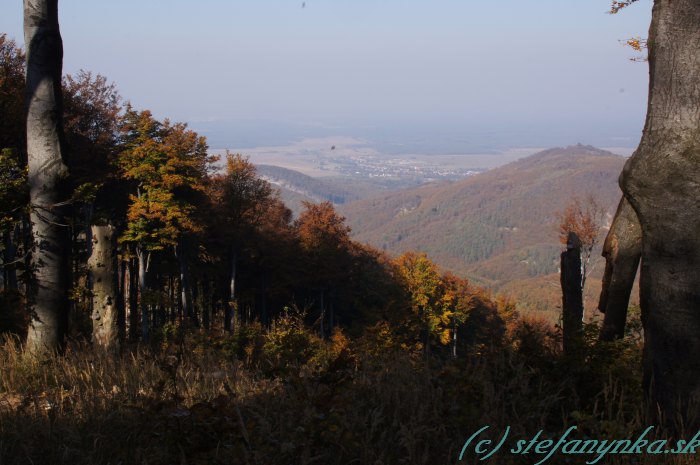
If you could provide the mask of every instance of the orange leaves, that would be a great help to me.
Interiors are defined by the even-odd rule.
[[[647,40],[639,37],[635,37],[624,41],[624,45],[630,47],[637,52],[643,53],[647,50],[648,44]],[[645,55],[634,57],[629,60],[634,61],[641,62],[648,61],[648,57]]]
[[[581,241],[584,248],[592,248],[598,241],[606,212],[603,206],[598,203],[591,195],[584,200],[575,197],[567,206],[564,211],[558,213],[559,223],[560,243],[566,244],[569,232],[575,233]]]
[[[611,8],[609,12],[611,14],[617,14],[619,11],[637,1],[638,0],[625,0],[619,1],[613,0],[611,6]]]
[[[626,45],[631,47],[632,48],[636,51],[640,52],[647,47],[647,41],[638,37],[634,38],[631,38],[626,41]]]
[[[301,214],[297,222],[297,226],[302,247],[308,250],[329,251],[333,249],[343,249],[348,247],[350,242],[349,236],[350,228],[344,223],[345,218],[337,214],[333,206],[330,202],[325,202],[318,204],[313,204],[305,201],[304,205],[305,209]]]
[[[118,163],[122,177],[138,183],[138,194],[130,196],[130,204],[127,215],[127,228],[121,240],[138,243],[149,250],[160,250],[168,246],[175,246],[181,234],[202,232],[203,228],[194,218],[196,194],[205,190],[208,171],[212,160],[207,154],[206,140],[187,128],[185,123],[160,122],[154,119],[149,111],[136,112],[128,105],[121,126],[123,151],[119,154]]]

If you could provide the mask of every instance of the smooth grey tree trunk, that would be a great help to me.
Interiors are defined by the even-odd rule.
[[[453,314],[452,319],[452,356],[453,358],[457,358],[457,344],[458,340],[457,327],[457,319]]]
[[[645,383],[652,402],[651,412],[660,412],[661,420],[671,427],[680,420],[687,431],[696,431],[700,426],[700,264],[700,0],[655,0],[648,40],[650,76],[648,109],[644,131],[639,147],[626,164],[621,177],[621,188],[637,214],[642,230],[642,252],[640,278],[640,301],[645,334]]]
[[[110,351],[118,349],[118,328],[117,324],[118,314],[117,300],[118,296],[117,273],[116,240],[115,228],[110,225],[92,225],[91,229],[92,243],[92,252],[88,260],[88,267],[92,283],[92,311],[93,328],[92,339],[94,344]]]
[[[636,214],[627,200],[623,197],[620,202],[603,247],[603,255],[606,260],[606,265],[598,308],[605,315],[600,335],[600,340],[609,341],[622,338],[624,334],[630,296],[638,269],[641,253],[641,231]]]
[[[118,269],[117,294],[117,299],[116,303],[117,307],[117,336],[120,347],[126,339],[126,294],[125,289],[127,285],[127,266],[126,262],[122,260],[123,261],[118,261]]]
[[[231,253],[230,264],[231,266],[230,271],[227,301],[226,303],[224,319],[224,331],[232,331],[236,328],[233,327],[235,319],[235,315],[237,307],[236,302],[236,282],[237,260],[237,256],[236,249],[232,247]]]
[[[138,284],[141,319],[141,337],[143,342],[147,342],[149,338],[150,323],[149,314],[149,310],[146,297],[147,291],[146,277],[147,269],[147,252],[140,247],[137,247],[138,269]]]
[[[137,342],[139,335],[138,329],[139,323],[138,292],[138,276],[136,260],[133,259],[129,259],[128,264],[128,295],[124,298],[128,304],[129,314],[129,340],[132,342]]]
[[[70,241],[69,228],[60,224],[65,222],[63,210],[59,205],[69,199],[65,189],[68,172],[62,149],[62,103],[61,99],[62,41],[59,29],[57,0],[24,0],[24,29],[27,52],[26,106],[28,175],[31,209],[30,215],[34,246],[31,257],[34,276],[28,297],[31,316],[26,346],[28,352],[36,354],[60,350],[64,337],[69,303],[68,296],[70,265]]]
[[[186,246],[184,238],[181,238],[176,252],[179,266],[181,288],[180,291],[180,302],[182,307],[183,321],[186,325],[190,323],[193,315],[192,308],[192,293],[186,259]]]

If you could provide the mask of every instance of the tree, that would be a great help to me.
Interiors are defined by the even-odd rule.
[[[581,253],[582,248],[581,241],[575,232],[569,232],[567,237],[566,250],[561,253],[560,264],[560,280],[562,291],[563,349],[565,353],[570,354],[575,353],[582,334],[582,325],[584,309],[581,284],[583,279]]]
[[[20,155],[24,152],[25,127],[24,114],[25,90],[25,64],[26,56],[13,40],[8,39],[5,33],[0,33],[0,112],[3,116],[0,120],[0,149],[11,149],[15,151],[15,155],[20,159]]]
[[[116,269],[117,263],[115,229],[112,225],[106,225],[93,225],[92,230],[93,252],[90,256],[88,263],[92,275],[93,287],[92,291],[93,299],[93,329],[92,338],[94,343],[107,350],[118,350],[117,327],[117,298],[118,290]]]
[[[475,297],[467,280],[458,277],[448,272],[441,278],[444,291],[440,302],[442,309],[440,319],[443,329],[440,335],[440,339],[443,344],[451,343],[451,353],[452,357],[456,358],[458,354],[458,328],[467,320],[470,311],[474,305]]]
[[[431,339],[434,334],[439,333],[439,326],[442,314],[441,300],[443,293],[443,283],[436,265],[429,259],[425,253],[406,252],[397,259],[396,263],[411,300],[412,310],[418,321],[421,341],[426,357],[430,355]]]
[[[655,0],[648,41],[650,74],[648,108],[644,130],[638,148],[625,165],[620,181],[624,196],[634,210],[641,229],[640,302],[645,333],[645,385],[651,401],[651,411],[659,413],[668,425],[680,419],[685,430],[696,430],[700,423],[700,418],[695,414],[700,397],[700,296],[700,196],[697,189],[700,171],[700,55],[697,48],[700,43],[700,3],[695,0]]]
[[[214,208],[217,232],[228,246],[229,269],[228,290],[226,303],[224,328],[228,331],[232,330],[233,318],[237,307],[236,280],[237,268],[243,242],[252,233],[254,228],[259,224],[266,212],[266,207],[272,200],[272,192],[269,183],[257,177],[255,166],[246,158],[239,154],[233,154],[226,152],[226,173],[212,178],[210,195]]]
[[[29,297],[31,320],[27,340],[27,351],[36,354],[55,351],[62,346],[67,317],[70,262],[70,238],[68,229],[65,225],[65,203],[70,197],[66,189],[68,172],[63,146],[61,81],[63,49],[58,20],[58,0],[24,0],[24,30],[27,47],[26,60],[26,119],[29,191],[31,206],[31,222],[35,246],[31,256],[34,278]]]
[[[613,222],[603,245],[603,255],[606,260],[606,266],[602,282],[601,294],[599,300],[598,309],[605,315],[600,335],[600,340],[607,341],[623,338],[624,334],[629,300],[639,265],[641,253],[641,231],[636,214],[627,200],[623,197],[619,205]]]
[[[570,233],[576,234],[580,243],[581,265],[581,279],[580,283],[581,291],[584,291],[586,279],[592,270],[591,260],[592,252],[599,242],[604,219],[606,215],[606,210],[591,194],[583,200],[579,198],[574,198],[566,207],[564,211],[558,214],[559,220],[559,224],[560,242],[567,245]]]
[[[114,165],[117,149],[118,124],[122,109],[120,96],[115,87],[103,76],[81,71],[76,76],[68,75],[63,79],[64,97],[64,126],[66,137],[66,145],[71,154],[71,177],[75,188],[72,200],[72,222],[74,266],[74,288],[85,289],[86,298],[82,305],[92,313],[93,331],[92,339],[97,344],[109,349],[116,348],[117,336],[117,320],[123,321],[124,306],[119,294],[117,274],[117,248],[118,228],[123,226],[127,193],[119,181]],[[83,265],[87,258],[87,270]]]
[[[319,325],[321,336],[326,337],[327,294],[337,283],[346,277],[350,255],[350,229],[345,223],[345,218],[337,214],[333,206],[329,201],[316,204],[308,202],[303,202],[305,210],[301,213],[296,223],[302,249],[305,253],[309,270],[309,285],[317,291],[318,295],[319,317]]]
[[[190,297],[185,259],[184,234],[200,232],[203,228],[195,219],[195,208],[192,197],[195,192],[203,192],[206,188],[205,180],[212,160],[207,154],[206,140],[187,128],[183,123],[172,124],[167,120],[162,123],[154,119],[149,111],[138,112],[127,106],[120,129],[122,136],[122,149],[117,160],[123,180],[134,181],[136,193],[130,195],[130,202],[127,213],[127,224],[121,238],[122,242],[135,246],[138,262],[139,290],[141,302],[142,337],[145,341],[149,336],[150,318],[147,303],[148,287],[146,277],[151,255],[169,248],[177,250],[185,316],[190,317]]]

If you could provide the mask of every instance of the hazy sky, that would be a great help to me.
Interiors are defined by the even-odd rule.
[[[298,0],[60,0],[59,9],[65,51],[64,72],[71,73],[83,68],[106,75],[137,108],[151,108],[157,116],[192,122],[191,126],[213,131],[234,125],[260,134],[297,127],[342,133],[356,131],[412,139],[445,137],[466,140],[479,135],[495,142],[543,146],[562,141],[628,146],[637,144],[646,108],[647,64],[628,61],[635,53],[619,43],[624,39],[647,34],[652,0],[643,0],[618,15],[605,14],[611,0],[306,0],[304,8]],[[22,0],[0,0],[0,29],[22,43]]]

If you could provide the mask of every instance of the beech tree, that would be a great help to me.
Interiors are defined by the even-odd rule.
[[[226,170],[224,174],[216,176],[212,179],[210,195],[217,223],[217,234],[221,235],[228,249],[227,251],[229,276],[227,290],[224,329],[228,331],[233,329],[232,325],[237,307],[236,278],[239,258],[244,241],[252,234],[253,230],[267,212],[267,208],[272,200],[272,190],[267,182],[257,177],[254,165],[246,158],[239,154],[226,153]]]
[[[70,236],[66,224],[66,203],[70,197],[67,187],[68,170],[63,147],[61,79],[63,50],[58,20],[58,0],[24,0],[24,28],[26,48],[26,120],[29,192],[31,205],[31,223],[35,246],[31,255],[34,277],[28,298],[31,319],[27,340],[27,349],[31,354],[55,351],[61,348],[67,319],[70,264]]]
[[[440,320],[442,328],[440,332],[440,341],[445,345],[449,343],[451,347],[451,354],[454,359],[458,356],[458,332],[459,328],[467,319],[471,310],[475,303],[475,297],[467,280],[457,277],[449,272],[441,277],[444,291],[441,300],[442,311],[440,316]]]
[[[337,214],[331,202],[323,202],[319,204],[304,202],[304,209],[296,223],[301,246],[306,255],[306,265],[308,269],[309,285],[317,291],[317,303],[319,311],[318,321],[321,336],[325,337],[329,335],[326,331],[328,324],[326,320],[328,316],[328,308],[333,308],[333,303],[327,298],[335,286],[346,277],[350,255],[350,228],[344,223],[345,218]]]
[[[138,279],[142,332],[142,339],[147,340],[149,336],[150,318],[147,302],[148,298],[147,273],[152,254],[170,248],[177,254],[181,273],[182,301],[186,317],[190,316],[190,297],[185,260],[184,234],[201,232],[202,228],[194,219],[195,206],[189,197],[194,191],[203,191],[206,187],[205,179],[212,159],[208,157],[206,141],[181,123],[172,124],[168,121],[161,123],[154,119],[149,111],[138,112],[127,106],[121,128],[123,149],[117,158],[123,179],[135,182],[135,193],[131,194],[127,215],[127,223],[121,239],[123,243],[133,245],[138,259]]]
[[[431,338],[434,333],[438,332],[441,314],[441,301],[444,290],[439,271],[436,265],[429,259],[425,253],[407,252],[397,258],[396,263],[411,300],[412,310],[418,321],[421,341],[425,355],[429,356],[431,349]]]
[[[117,275],[117,247],[118,229],[123,226],[123,217],[125,213],[126,191],[121,184],[114,166],[117,149],[118,124],[122,108],[120,96],[115,87],[103,76],[81,71],[74,76],[69,75],[64,78],[64,123],[67,147],[71,154],[71,178],[76,187],[73,196],[72,221],[75,269],[80,271],[74,277],[74,288],[83,288],[85,296],[82,306],[91,313],[93,328],[92,338],[95,343],[108,349],[117,348],[117,321],[123,321],[124,306],[120,299]],[[87,268],[80,266],[87,261]]]
[[[605,209],[591,194],[584,199],[575,198],[565,207],[564,211],[558,214],[559,220],[559,224],[560,242],[566,245],[569,237],[569,233],[575,233],[580,242],[581,260],[581,280],[580,287],[583,292],[586,280],[592,269],[591,263],[592,251],[598,244],[600,240],[603,223],[606,213]]]
[[[700,421],[695,414],[700,397],[700,273],[700,201],[697,187],[700,176],[700,56],[698,49],[700,42],[700,2],[693,0],[655,0],[648,40],[650,78],[647,116],[640,144],[625,166],[620,181],[624,196],[634,210],[636,218],[621,218],[622,207],[615,221],[631,223],[638,221],[641,232],[640,302],[645,333],[645,385],[651,401],[651,410],[669,424],[680,421],[685,430],[696,430]],[[613,2],[613,9],[633,2]]]

